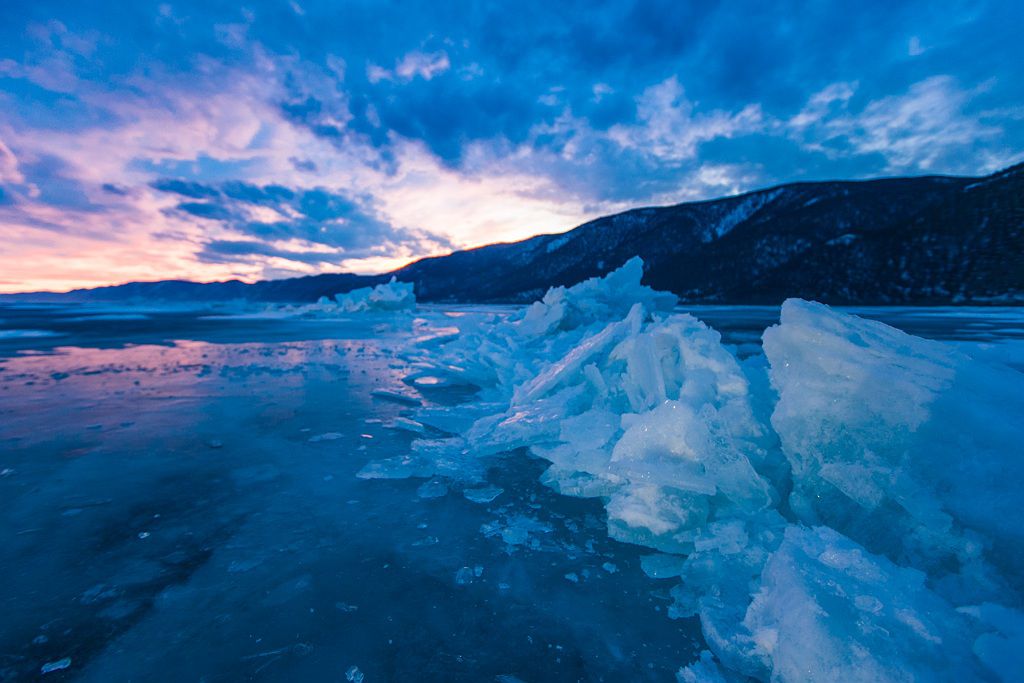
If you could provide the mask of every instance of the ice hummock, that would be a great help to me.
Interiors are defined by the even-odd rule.
[[[976,361],[944,344],[923,340],[815,303],[786,301],[779,325],[764,332],[764,356],[741,362],[702,321],[675,309],[675,298],[641,285],[644,264],[635,258],[604,278],[549,291],[542,300],[517,313],[456,319],[458,331],[412,346],[407,355],[417,376],[478,390],[473,402],[458,407],[458,419],[446,420],[433,409],[412,413],[417,421],[449,434],[413,442],[413,454],[368,464],[363,477],[448,477],[486,487],[486,460],[524,449],[550,463],[541,481],[561,494],[602,499],[611,537],[657,550],[644,569],[660,577],[680,577],[672,591],[674,617],[699,616],[709,653],[679,671],[680,680],[735,680],[738,675],[765,680],[878,680],[1012,678],[1022,631],[1022,539],[1013,514],[1024,482],[1024,380],[1019,372]],[[506,544],[523,539],[501,531]]]
[[[375,286],[371,288],[360,288],[344,294],[335,295],[335,300],[342,309],[349,312],[356,312],[366,310],[385,310],[389,311],[410,309],[414,307],[416,303],[413,283],[400,282],[393,276],[388,283]]]
[[[335,311],[349,313],[372,311],[394,311],[407,310],[415,307],[416,301],[413,283],[399,282],[393,275],[389,282],[371,287],[358,288],[345,293],[335,295],[333,301],[327,297],[322,297],[318,302],[317,307],[327,312]]]
[[[238,301],[216,303],[217,314],[206,317],[228,317],[236,319],[324,319],[347,318],[349,314],[362,313],[390,314],[413,311],[417,304],[413,283],[400,282],[393,275],[389,281],[375,286],[359,288],[330,297],[322,296],[314,303],[301,304],[289,303],[265,303]]]
[[[1020,373],[978,362],[941,343],[913,337],[885,325],[835,312],[820,304],[791,300],[782,307],[782,325],[765,331],[764,346],[779,399],[771,419],[794,473],[795,486],[789,502],[803,520],[827,524],[898,562],[914,565],[958,584],[947,589],[958,594],[969,588],[958,574],[969,573],[976,599],[986,599],[1003,592],[998,575],[1019,581],[1024,575],[1024,530],[1016,521],[1024,478],[1024,390]]]

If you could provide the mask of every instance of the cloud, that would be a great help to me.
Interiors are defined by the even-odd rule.
[[[646,89],[637,98],[637,123],[632,125],[616,125],[609,132],[610,138],[623,147],[642,150],[666,162],[677,162],[694,158],[699,144],[717,138],[729,138],[758,131],[762,125],[762,114],[759,104],[751,104],[734,113],[717,110],[704,114],[694,114],[694,105],[685,96],[683,86],[673,77]]]
[[[308,173],[315,173],[318,169],[316,163],[308,159],[301,159],[294,157],[289,157],[289,161],[296,170]]]
[[[392,71],[374,64],[368,64],[367,69],[367,79],[374,84],[383,81],[394,81],[406,83],[418,78],[428,81],[449,70],[451,65],[447,53],[443,51],[431,53],[426,53],[419,51],[413,51],[404,55],[396,64]]]
[[[211,198],[220,196],[220,191],[215,188],[197,182],[178,179],[159,179],[151,184],[153,188],[165,192],[172,193],[195,199]]]
[[[449,56],[443,51],[428,54],[419,51],[407,53],[395,67],[395,74],[400,80],[408,81],[418,77],[428,81],[450,69]]]
[[[213,240],[204,245],[198,256],[201,261],[211,263],[233,264],[238,262],[259,263],[267,257],[294,264],[299,263],[316,266],[333,266],[337,261],[337,254],[332,251],[302,251],[276,248],[264,242],[239,240]],[[291,272],[301,272],[291,268]]]
[[[24,182],[24,177],[19,168],[17,158],[7,145],[0,139],[0,183],[12,183],[19,184]]]
[[[123,197],[129,196],[130,192],[126,189],[112,183],[103,183],[100,187],[104,192]]]
[[[253,204],[272,206],[279,206],[293,200],[296,195],[296,190],[277,184],[273,184],[261,186],[239,181],[230,181],[222,185],[220,190],[225,196]]]
[[[958,154],[962,161],[983,144],[998,138],[1004,133],[1003,128],[986,122],[980,113],[970,111],[971,102],[988,88],[985,84],[971,90],[961,89],[951,75],[936,75],[915,83],[904,93],[870,101],[857,111],[852,106],[856,84],[836,83],[814,95],[801,113],[788,123],[809,146],[832,154],[879,155],[884,158],[886,170],[896,172],[911,170],[958,170]]]
[[[965,113],[965,108],[974,94],[958,88],[951,76],[934,76],[913,85],[906,94],[886,97],[869,103],[860,114],[849,119],[840,119],[835,124],[835,129],[848,136],[857,153],[879,153],[886,157],[890,169],[918,168],[925,171],[933,168],[939,159],[957,149],[969,148],[976,142],[995,137],[1001,133],[1001,129],[985,124],[975,116]]]
[[[307,265],[337,263],[343,260],[422,252],[434,252],[452,247],[447,239],[424,230],[395,227],[381,217],[371,198],[352,196],[320,187],[308,189],[288,187],[276,184],[263,185],[234,181],[215,186],[167,179],[154,183],[153,187],[167,193],[205,199],[200,202],[180,202],[169,210],[221,224],[219,236],[203,244],[201,260],[208,263],[225,263],[228,255],[246,255],[245,262],[254,262],[253,256],[272,256],[278,260],[291,260]]]
[[[796,131],[801,132],[813,125],[823,123],[825,119],[845,109],[858,87],[858,83],[838,82],[830,85],[811,96],[806,104],[797,115],[789,120],[788,125]]]
[[[231,220],[233,216],[231,212],[226,208],[218,204],[193,202],[185,202],[177,204],[176,209],[199,218],[209,219],[223,221]]]

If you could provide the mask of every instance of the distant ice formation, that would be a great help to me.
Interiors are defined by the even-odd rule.
[[[730,681],[750,677],[763,681],[1012,680],[1024,672],[1024,531],[1015,516],[1024,496],[1024,377],[1012,369],[983,364],[941,343],[926,340],[813,303],[792,299],[783,305],[780,324],[763,333],[764,353],[742,361],[721,343],[720,335],[689,314],[675,312],[675,298],[640,285],[644,265],[637,257],[606,277],[552,290],[530,307],[512,314],[448,319],[459,331],[422,339],[408,354],[417,369],[408,383],[477,389],[473,400],[450,410],[420,408],[415,420],[433,433],[413,443],[413,453],[367,465],[360,477],[441,477],[475,483],[465,495],[482,503],[501,493],[486,484],[486,457],[525,448],[549,463],[542,482],[564,495],[601,498],[612,538],[657,550],[642,565],[652,577],[680,577],[672,592],[674,617],[699,616],[708,650],[678,673],[679,681]],[[412,299],[411,286],[393,283],[338,303],[353,310]]]
[[[346,293],[335,295],[333,300],[327,297],[321,297],[315,307],[319,312],[328,313],[336,312],[353,313],[371,311],[392,311],[407,310],[415,307],[416,301],[413,283],[398,282],[393,275],[390,282],[372,287],[359,288]]]
[[[416,301],[413,283],[398,282],[393,275],[388,283],[375,286],[371,288],[359,288],[344,294],[335,295],[335,300],[342,309],[348,312],[355,312],[367,310],[405,310],[415,306]]]

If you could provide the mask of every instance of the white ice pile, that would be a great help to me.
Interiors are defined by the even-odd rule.
[[[345,318],[354,313],[371,313],[388,314],[412,312],[417,306],[413,283],[399,282],[393,275],[389,282],[374,286],[361,288],[338,294],[332,298],[323,296],[314,304],[278,304],[238,301],[212,304],[220,314],[237,319],[326,319]]]
[[[408,310],[414,308],[416,304],[413,283],[399,282],[393,275],[389,282],[371,287],[358,288],[345,293],[335,295],[333,300],[323,296],[317,303],[317,307],[328,313],[333,312],[354,313],[370,311],[393,311]]]
[[[459,330],[422,339],[409,354],[417,370],[407,379],[413,385],[479,387],[475,398],[454,410],[420,409],[415,420],[444,435],[414,442],[411,455],[370,464],[361,476],[444,476],[482,482],[488,456],[526,448],[550,463],[542,481],[562,494],[603,499],[612,537],[658,550],[643,566],[655,578],[673,577],[673,616],[699,616],[709,652],[678,673],[680,681],[773,680],[1012,680],[1024,673],[1024,586],[1024,533],[1014,514],[1024,498],[1024,376],[1008,368],[983,364],[946,346],[815,304],[791,299],[782,308],[781,323],[764,333],[764,355],[740,362],[714,331],[689,314],[674,312],[675,298],[640,285],[643,264],[636,258],[606,277],[548,291],[543,300],[513,315],[454,319]]]

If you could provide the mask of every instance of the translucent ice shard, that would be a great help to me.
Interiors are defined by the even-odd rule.
[[[976,629],[965,617],[927,587],[924,573],[896,566],[885,558],[873,554],[829,528],[787,527],[782,545],[769,557],[761,576],[760,585],[742,623],[751,636],[744,655],[751,672],[766,680],[843,680],[848,681],[923,680],[946,677],[952,680],[977,680],[986,674],[970,652]]]
[[[819,304],[790,299],[782,307],[781,324],[764,332],[764,350],[771,364],[771,381],[780,396],[771,419],[793,471],[792,509],[805,521],[830,525],[878,553],[938,575],[959,570],[974,572],[975,598],[991,598],[1003,591],[983,566],[991,562],[1007,576],[1024,577],[1024,528],[1017,522],[1024,472],[1024,374],[978,362],[944,344],[911,336],[883,324],[838,312]],[[949,588],[962,593],[964,585]]]
[[[492,486],[487,486],[483,487],[467,489],[463,490],[463,495],[472,502],[483,504],[490,503],[503,493],[504,489]]]

